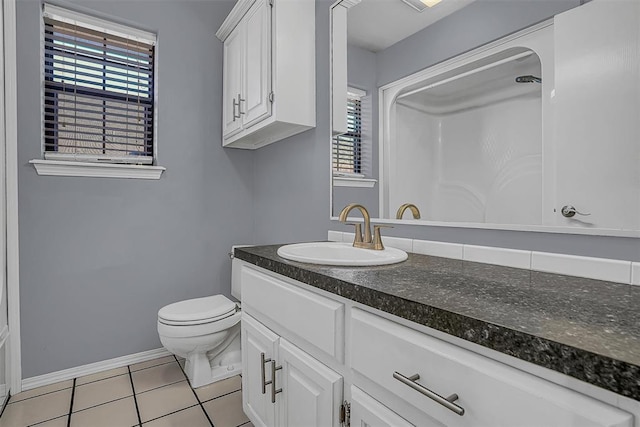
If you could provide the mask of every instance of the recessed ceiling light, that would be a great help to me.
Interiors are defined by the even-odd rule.
[[[432,7],[439,3],[440,3],[441,0],[401,0],[404,2],[408,5],[417,10],[421,13],[425,8],[429,7]]]

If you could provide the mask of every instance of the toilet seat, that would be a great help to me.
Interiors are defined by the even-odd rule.
[[[159,310],[158,315],[158,321],[163,324],[175,326],[185,326],[200,325],[218,321],[234,315],[238,310],[237,304],[227,298],[223,295],[215,295],[213,296],[193,299],[182,301],[168,305]]]

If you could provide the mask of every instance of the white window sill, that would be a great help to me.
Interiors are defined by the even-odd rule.
[[[344,187],[367,188],[373,188],[377,182],[377,180],[373,179],[357,177],[337,176],[333,176],[333,187]]]
[[[33,164],[38,174],[42,176],[63,176],[86,177],[121,178],[159,180],[166,168],[159,166],[99,163],[34,159],[28,162]]]

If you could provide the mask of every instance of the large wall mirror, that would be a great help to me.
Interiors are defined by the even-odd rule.
[[[552,18],[427,67],[419,68],[418,46],[427,45],[435,51],[455,46],[456,40],[434,40],[428,27],[447,24],[455,14],[479,9],[488,0],[443,0],[437,3],[419,0],[344,0],[332,6],[332,216],[336,217],[348,202],[364,204],[379,222],[640,237],[640,4],[634,0],[596,0],[567,9]],[[413,205],[398,219],[399,207]],[[452,34],[443,29],[437,34]]]

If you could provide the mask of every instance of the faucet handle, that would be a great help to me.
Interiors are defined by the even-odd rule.
[[[374,225],[374,229],[373,248],[375,250],[384,250],[385,248],[382,241],[380,230],[382,228],[394,228],[393,226],[387,225]]]
[[[346,223],[346,225],[351,225],[355,227],[355,232],[354,245],[357,243],[361,243],[363,242],[362,229],[362,224],[360,223]]]

